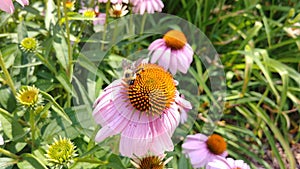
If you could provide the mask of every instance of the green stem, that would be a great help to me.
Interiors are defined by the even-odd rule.
[[[104,43],[106,35],[108,22],[109,16],[110,1],[109,0],[106,4],[106,18],[103,31],[102,37],[102,41],[103,41],[101,45],[101,49],[103,52],[104,48],[105,43]]]
[[[2,148],[0,148],[0,153],[5,155],[14,159],[18,159],[17,160],[21,159],[21,157],[14,154]]]
[[[6,79],[6,81],[8,85],[11,89],[14,95],[16,95],[16,90],[13,83],[12,79],[5,65],[2,55],[1,50],[0,52],[0,63],[1,69],[2,69]]]
[[[65,20],[65,25],[67,37],[68,54],[68,65],[67,74],[69,78],[70,83],[72,81],[73,71],[73,61],[72,52],[72,48],[70,40],[70,30],[68,17],[67,12],[66,1],[68,0],[63,0],[63,8]],[[68,92],[66,106],[70,107],[71,105],[71,100],[72,98],[70,94]]]
[[[103,165],[108,164],[108,161],[101,161],[97,159],[95,160],[88,158],[76,158],[75,161],[78,162],[85,162],[97,164]]]
[[[30,112],[29,110],[30,116],[30,120],[29,118],[30,124],[31,135],[32,149],[32,153],[35,147],[35,117],[34,112],[32,109]]]
[[[55,74],[57,74],[55,67],[50,64],[40,53],[36,52],[37,53],[33,53],[38,57],[39,60],[45,64],[48,68],[49,70],[50,68],[50,72],[51,71]]]
[[[146,12],[143,16],[142,20],[141,25],[140,35],[142,35],[144,31],[145,23],[147,18],[147,14]]]
[[[68,53],[68,68],[67,72],[71,82],[73,70],[73,63],[72,52],[72,48],[70,40],[70,30],[68,17],[67,12],[66,1],[68,0],[63,0],[63,6],[65,22],[65,25],[67,37]]]

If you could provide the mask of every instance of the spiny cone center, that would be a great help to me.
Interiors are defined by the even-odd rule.
[[[165,109],[170,107],[175,98],[176,87],[172,75],[167,72],[161,67],[157,65],[153,64],[141,64],[137,69],[136,76],[133,83],[128,86],[127,93],[132,106],[138,110],[143,113],[144,111],[148,115],[161,115]]]
[[[206,142],[207,146],[211,153],[215,154],[216,155],[220,155],[224,152],[226,151],[227,146],[225,140],[221,136],[216,134],[212,134],[208,139]]]
[[[113,14],[118,17],[120,17],[122,13],[122,11],[120,10],[113,10]]]
[[[139,167],[138,169],[163,169],[164,167],[164,163],[158,158],[160,157],[152,156],[151,157],[147,157],[143,158],[140,162]]]
[[[35,102],[38,96],[38,93],[35,91],[26,91],[26,93],[25,91],[21,97],[21,100],[24,102],[28,103],[32,103]]]
[[[187,40],[185,36],[182,32],[176,30],[172,30],[168,32],[164,35],[164,37],[163,38],[167,46],[171,48],[171,49],[178,50],[183,48],[187,42]]]

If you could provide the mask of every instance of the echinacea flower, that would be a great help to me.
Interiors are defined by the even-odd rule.
[[[162,1],[160,0],[133,0],[129,1],[133,4],[133,11],[134,13],[143,15],[146,12],[151,14],[155,12],[161,12],[164,5]]]
[[[37,50],[38,46],[38,42],[35,38],[29,37],[24,38],[21,42],[20,45],[21,50],[23,50],[25,52],[33,52]]]
[[[13,13],[15,8],[14,7],[12,0],[2,0],[0,4],[0,9],[6,12],[11,14]],[[29,5],[29,1],[27,0],[16,0],[23,8],[25,5]]]
[[[220,135],[214,134],[208,137],[202,134],[196,134],[194,135],[188,135],[184,143],[182,145],[184,155],[185,153],[190,159],[191,163],[194,168],[199,168],[205,166],[210,162],[217,158],[219,156],[226,157],[228,154],[226,150],[227,145],[225,141]]]
[[[193,61],[193,50],[189,44],[188,45],[187,40],[185,36],[181,31],[175,30],[170,30],[164,35],[162,39],[158,39],[151,43],[149,47],[148,46],[149,54],[150,56],[151,54],[151,63],[156,63],[158,60],[158,64],[166,69],[166,70],[169,69],[172,74],[175,74],[177,70],[178,70],[183,73],[187,73],[188,70],[192,61]]]
[[[250,169],[250,166],[247,164],[242,160],[235,160],[231,158],[226,158],[219,156],[211,162],[209,162],[206,168],[207,169]]]
[[[171,160],[172,160],[172,157],[171,157],[164,161],[162,160],[164,159],[166,155],[165,154],[161,156],[147,156],[143,158],[136,158],[130,161],[134,167],[136,167],[138,169],[164,169],[166,164]]]
[[[47,160],[54,166],[57,168],[68,168],[71,163],[73,163],[73,159],[76,155],[77,156],[74,144],[69,140],[71,139],[63,138],[62,139],[61,135],[57,141],[54,137],[54,143],[50,145],[47,151],[46,157],[48,158]]]
[[[123,79],[116,80],[104,89],[104,91],[97,99],[94,104],[93,116],[96,122],[102,126],[102,127],[97,134],[95,139],[98,143],[109,137],[117,134],[121,134],[119,150],[122,155],[130,157],[137,156],[141,157],[149,153],[154,155],[158,155],[162,154],[166,151],[172,151],[174,147],[171,137],[179,123],[180,119],[180,115],[178,111],[179,106],[175,101],[180,97],[176,88],[176,83],[171,74],[158,65],[146,63],[143,63],[133,68],[126,68]]]
[[[42,99],[40,94],[39,93],[39,89],[34,86],[25,86],[21,88],[17,94],[17,96],[16,97],[18,102],[25,107],[33,107],[38,105],[38,104],[42,102]]]
[[[124,5],[117,3],[119,4],[112,5],[112,7],[109,11],[110,16],[113,17],[121,17],[126,15],[129,11],[126,9],[127,7],[126,5],[122,6]]]

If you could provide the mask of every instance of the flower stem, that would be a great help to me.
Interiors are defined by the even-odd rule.
[[[55,75],[57,73],[55,67],[50,64],[40,53],[36,52],[34,53],[38,58],[38,59],[44,63],[48,68],[48,70],[49,68],[51,72],[52,71]]]
[[[31,135],[32,149],[32,153],[35,147],[35,117],[34,112],[32,109],[30,112],[29,110],[30,116],[30,120],[29,118],[30,124]]]
[[[4,75],[5,75],[6,81],[8,85],[11,89],[14,95],[16,95],[16,90],[14,86],[13,82],[9,73],[5,66],[5,65],[2,55],[1,51],[0,50],[0,66],[3,71]]]
[[[108,161],[101,161],[97,159],[94,160],[89,158],[76,158],[75,161],[78,162],[85,162],[98,164],[103,165],[108,164]]]
[[[2,148],[0,148],[0,153],[12,158],[15,159],[19,160],[21,157],[14,154]]]

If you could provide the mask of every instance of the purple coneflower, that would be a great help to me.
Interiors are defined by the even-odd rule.
[[[158,64],[166,69],[166,70],[169,69],[172,74],[175,74],[177,70],[178,70],[183,73],[187,73],[188,69],[190,65],[193,60],[193,51],[191,47],[187,42],[187,40],[184,34],[180,31],[174,30],[170,30],[164,35],[162,39],[158,39],[151,43],[149,47],[148,46],[149,54],[149,55],[153,55],[151,57],[151,63],[154,63],[158,61]]]
[[[178,111],[180,107],[176,102],[180,97],[176,87],[176,83],[171,74],[158,65],[146,63],[142,63],[134,68],[127,69],[125,70],[123,79],[116,80],[104,89],[104,91],[97,99],[94,104],[94,108],[93,115],[96,122],[102,126],[95,139],[98,143],[109,137],[117,134],[121,135],[119,151],[122,155],[130,157],[138,156],[140,157],[149,154],[156,155],[160,155],[167,151],[172,151],[174,147],[171,137],[176,128],[179,124],[180,118],[180,114]]]
[[[14,6],[12,0],[2,0],[2,2],[0,4],[0,9],[8,13],[12,14],[14,11]],[[29,5],[29,0],[16,0],[20,5],[24,7],[25,5]]]
[[[193,135],[188,135],[186,140],[182,145],[184,155],[185,153],[190,159],[191,163],[194,168],[199,168],[205,166],[210,162],[217,158],[219,156],[226,157],[228,154],[226,150],[226,146],[227,146],[225,141],[220,135],[214,134],[208,137],[202,134],[197,134]]]
[[[160,0],[132,0],[130,1],[133,5],[133,12],[138,14],[142,14],[141,15],[145,13],[146,12],[148,13],[161,12],[163,7],[164,7],[164,5],[162,1]]]
[[[247,164],[242,160],[235,160],[231,158],[226,158],[219,156],[211,162],[209,162],[206,168],[207,169],[250,169],[250,166]]]

